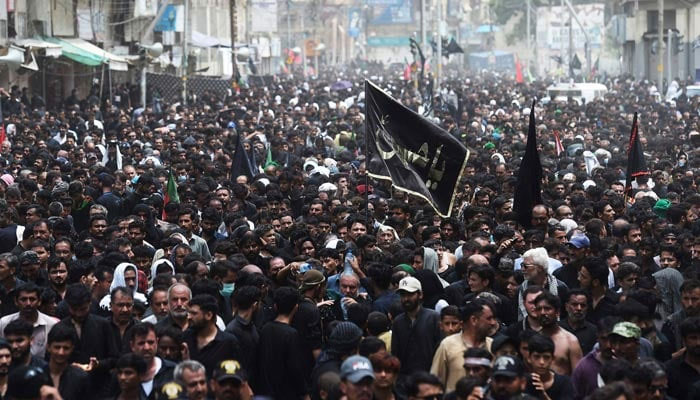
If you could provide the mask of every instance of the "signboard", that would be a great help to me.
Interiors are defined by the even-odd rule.
[[[348,36],[355,38],[357,38],[362,30],[363,29],[364,21],[362,14],[362,9],[357,7],[349,8],[348,15]]]
[[[367,40],[367,45],[371,47],[406,47],[410,45],[408,37],[369,37]]]
[[[277,32],[278,28],[277,23],[278,18],[277,15],[277,1],[261,0],[254,0],[251,5],[251,15],[255,16],[251,20],[251,31],[257,33],[272,33]]]
[[[409,24],[413,23],[413,5],[411,0],[401,0],[400,4],[387,6],[376,6],[372,8],[372,14],[371,23],[377,25],[400,24]]]
[[[568,24],[570,17],[568,7],[537,7],[537,26],[536,30],[537,40],[537,46],[541,48],[556,49],[569,48],[569,28]],[[600,48],[603,42],[605,21],[604,18],[605,4],[586,4],[584,5],[577,5],[573,7],[589,38],[590,42],[591,48]],[[575,49],[584,49],[585,43],[585,37],[583,31],[574,18],[570,18],[572,22],[573,42]]]
[[[153,30],[156,32],[176,31],[177,10],[177,6],[171,4],[166,6],[166,8],[161,17],[155,25]]]

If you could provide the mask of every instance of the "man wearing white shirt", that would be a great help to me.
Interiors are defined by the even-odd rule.
[[[58,321],[58,320],[37,310],[41,302],[41,289],[34,283],[29,282],[23,284],[16,288],[14,299],[19,312],[5,316],[0,319],[0,334],[4,333],[4,329],[11,321],[21,318],[32,324],[34,329],[31,341],[31,354],[36,357],[44,359],[46,350],[48,333]]]

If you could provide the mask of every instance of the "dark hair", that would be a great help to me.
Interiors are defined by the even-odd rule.
[[[531,353],[535,352],[538,353],[554,353],[555,347],[554,343],[551,338],[538,333],[531,337],[528,341],[528,351]]]
[[[367,268],[367,275],[378,288],[385,290],[389,288],[393,271],[392,267],[390,265],[383,263],[371,263]]]
[[[155,334],[156,330],[155,329],[155,325],[149,322],[137,322],[131,329],[130,336],[130,340],[133,340],[134,338],[148,335],[149,332],[153,332]]]
[[[416,397],[420,391],[420,384],[426,384],[443,388],[443,385],[439,378],[427,372],[423,371],[419,371],[410,375],[406,388],[406,392],[407,396],[412,397]]]
[[[369,357],[369,358],[376,373],[379,369],[389,370],[395,372],[399,372],[401,367],[401,363],[399,359],[395,356],[385,351],[381,351],[373,353]]]
[[[634,398],[633,395],[628,388],[623,382],[613,382],[597,389],[589,396],[586,398],[589,400],[613,400],[622,397],[626,400],[630,400]]]
[[[128,368],[132,368],[136,371],[139,376],[145,373],[147,369],[147,364],[143,357],[139,355],[132,353],[127,353],[120,356],[116,363],[115,368],[118,370]]]
[[[477,298],[473,300],[466,303],[460,310],[461,320],[466,321],[471,317],[481,315],[484,306],[489,307],[493,312],[494,308],[493,305],[489,302],[484,299]]]
[[[49,333],[47,340],[47,345],[56,342],[62,342],[69,341],[75,346],[79,341],[77,333],[73,326],[66,324],[55,324]]]
[[[480,279],[489,281],[489,288],[493,285],[495,277],[495,273],[493,268],[486,264],[479,264],[472,266],[468,271],[468,275],[473,273],[477,275]]]
[[[467,349],[464,353],[464,358],[485,358],[492,362],[493,359],[493,355],[487,350],[482,348],[476,347],[472,347]]]
[[[680,291],[681,293],[693,291],[694,290],[700,288],[700,280],[696,279],[688,279],[683,282],[680,287]]]
[[[3,336],[6,337],[10,335],[31,337],[33,334],[33,325],[24,319],[18,318],[8,323],[5,327],[3,332]]]
[[[68,306],[73,307],[77,307],[84,304],[91,302],[91,293],[89,289],[84,285],[80,283],[73,283],[68,286],[65,293],[64,300]]]
[[[570,301],[573,296],[585,296],[587,300],[587,302],[590,298],[589,294],[585,290],[578,288],[574,288],[576,289],[570,289],[566,296],[567,302]]]
[[[289,287],[281,287],[274,291],[273,296],[273,300],[278,313],[282,315],[288,315],[292,312],[294,308],[299,302],[299,294],[297,290],[293,288]]]
[[[607,283],[609,273],[609,269],[606,263],[602,259],[595,257],[589,257],[584,260],[583,265],[588,271],[591,276],[591,281],[598,280],[601,285],[606,285]]]
[[[189,305],[192,306],[198,306],[202,311],[207,312],[211,312],[213,315],[213,320],[216,320],[216,315],[218,314],[219,308],[216,298],[209,294],[197,294],[190,300]]]
[[[544,291],[542,294],[538,295],[535,299],[535,304],[536,304],[542,301],[546,302],[556,310],[559,311],[561,308],[561,299],[557,296],[548,291]]]
[[[34,283],[32,282],[26,282],[22,284],[15,288],[14,293],[14,298],[17,300],[22,292],[35,293],[39,298],[41,295],[41,288]]]
[[[440,312],[440,316],[442,320],[445,316],[452,316],[461,319],[460,311],[458,306],[453,305],[450,305],[443,307]]]
[[[692,317],[686,319],[682,321],[680,325],[680,329],[681,337],[684,338],[691,334],[696,334],[700,333],[700,317]]]
[[[359,346],[359,354],[364,357],[368,357],[372,354],[376,353],[382,350],[386,350],[386,343],[377,337],[375,336],[368,336],[361,340]]]
[[[111,290],[110,295],[110,302],[114,301],[116,294],[120,293],[127,296],[132,298],[133,300],[133,292],[128,288],[124,286],[118,286]]]
[[[255,302],[260,300],[262,293],[258,287],[254,286],[244,286],[235,290],[232,297],[233,303],[238,309],[243,310],[247,310],[251,308]]]

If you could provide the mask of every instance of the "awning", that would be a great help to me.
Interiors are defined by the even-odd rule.
[[[221,39],[196,31],[192,31],[190,42],[193,46],[206,48],[209,47],[231,47],[230,42],[230,38]]]
[[[62,55],[72,60],[85,65],[92,66],[99,66],[105,63],[109,64],[109,69],[117,71],[128,71],[128,60],[124,58],[108,52],[82,39],[69,38],[61,39],[49,36],[46,40],[60,45],[62,49]]]
[[[60,45],[39,39],[27,38],[22,39],[14,39],[13,42],[17,45],[25,48],[32,49],[41,49],[45,51],[45,55],[51,57],[55,58],[60,57],[62,53],[62,49]]]

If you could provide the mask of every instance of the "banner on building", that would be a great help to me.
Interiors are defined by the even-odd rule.
[[[254,0],[251,5],[251,15],[254,16],[251,20],[251,31],[258,33],[272,33],[277,32],[278,28],[277,23],[278,18],[277,3],[276,1],[262,0]]]

